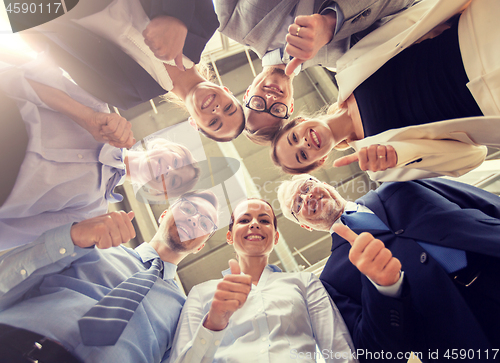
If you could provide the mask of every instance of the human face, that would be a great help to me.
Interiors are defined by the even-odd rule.
[[[287,202],[287,206],[297,221],[305,226],[309,226],[315,229],[328,231],[333,224],[340,216],[343,213],[346,202],[333,187],[326,183],[322,183],[313,178],[303,180],[297,180],[291,188],[294,192]]]
[[[208,135],[220,139],[231,139],[235,137],[236,133],[244,122],[244,117],[241,105],[228,89],[217,85],[211,82],[201,82],[194,87],[188,94],[185,100],[186,106],[192,118],[195,122],[198,128],[203,130]]]
[[[277,241],[279,236],[273,223],[274,213],[271,207],[261,200],[248,200],[238,205],[234,212],[234,222],[232,230],[228,232],[227,237],[228,243],[233,245],[237,254],[240,258],[245,256],[252,257],[268,257]]]
[[[148,189],[150,194],[157,195],[162,195],[166,194],[175,195],[177,190],[181,188],[183,184],[190,181],[195,178],[196,174],[195,169],[191,164],[191,160],[179,150],[163,148],[158,148],[146,151],[140,161],[139,168],[139,172],[147,182],[145,184]]]
[[[321,121],[313,120],[305,120],[300,122],[289,130],[285,132],[282,136],[276,143],[276,154],[281,164],[289,168],[297,169],[305,167],[313,163],[326,157],[335,145],[333,141],[332,133],[327,124]]]
[[[265,67],[261,73],[257,75],[252,83],[247,90],[243,100],[246,104],[252,96],[260,96],[266,101],[266,109],[270,108],[274,103],[279,102],[286,105],[289,113],[293,113],[293,93],[292,78],[286,75],[281,67]],[[272,126],[274,124],[283,122],[283,119],[274,116],[269,113],[249,109],[245,107],[245,114],[247,119],[246,123],[246,127],[249,131],[254,132],[264,127]]]
[[[194,196],[190,196],[184,199],[181,199],[169,209],[165,215],[165,222],[167,226],[166,230],[167,232],[165,238],[172,249],[176,251],[189,251],[198,249],[210,237],[214,230],[207,232],[207,226],[214,226],[216,229],[217,219],[217,212],[214,206],[210,202],[203,198]],[[211,225],[206,223],[207,220],[212,221]],[[192,208],[194,212],[186,212]],[[188,206],[184,206],[187,202]]]

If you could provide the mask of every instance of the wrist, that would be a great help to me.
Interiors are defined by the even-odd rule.
[[[219,323],[214,322],[211,316],[210,312],[209,312],[203,324],[204,327],[209,330],[214,331],[220,331],[226,328],[228,324],[228,322],[217,322]]]

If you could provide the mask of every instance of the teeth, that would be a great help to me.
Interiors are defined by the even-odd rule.
[[[248,236],[244,237],[248,240],[254,241],[255,240],[262,240],[263,238],[263,236],[253,235]]]
[[[319,146],[319,141],[317,136],[315,132],[313,130],[311,133],[311,136],[316,145]]]
[[[205,103],[203,103],[202,107],[204,108],[208,107],[214,98],[216,96],[212,95]]]

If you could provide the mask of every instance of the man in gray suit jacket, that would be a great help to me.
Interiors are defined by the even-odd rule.
[[[294,70],[320,64],[326,67],[335,67],[336,61],[350,48],[351,44],[372,30],[390,19],[392,15],[412,5],[415,0],[378,0],[374,1],[324,0],[215,0],[214,5],[220,24],[219,31],[238,42],[251,47],[263,61],[263,70],[254,80],[247,90],[244,98],[247,121],[246,126],[246,133],[253,142],[262,143],[270,141],[283,122],[293,111],[293,91],[292,82]]]

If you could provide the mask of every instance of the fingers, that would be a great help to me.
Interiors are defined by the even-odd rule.
[[[239,275],[241,272],[241,270],[239,264],[236,260],[232,259],[228,261],[230,269],[231,270],[231,274]]]
[[[287,64],[285,70],[285,74],[289,76],[293,74],[296,68],[302,64],[303,62],[304,61],[298,58],[295,58]]]
[[[358,152],[359,165],[361,170],[380,171],[384,171],[397,165],[397,155],[395,150],[392,146],[388,145],[371,145],[371,146],[362,148]]]
[[[351,154],[346,156],[344,156],[335,160],[333,164],[334,167],[339,167],[348,165],[359,160],[357,151],[356,153]]]
[[[101,133],[103,138],[109,142],[112,146],[119,147],[124,147],[131,148],[135,143],[135,139],[131,130],[132,124],[124,118],[117,114],[114,113],[110,114],[105,114],[106,116],[104,119],[101,129]]]
[[[359,236],[348,227],[344,225],[340,224],[335,224],[332,228],[334,232],[338,234],[338,235],[346,240],[352,245],[357,237]]]
[[[123,211],[113,212],[106,215],[107,219],[104,221],[105,225],[103,229],[102,235],[105,237],[106,229],[110,238],[105,238],[101,240],[96,241],[96,247],[103,249],[111,247],[116,247],[131,240],[131,239],[135,237],[135,230],[131,222],[131,219],[128,214]]]
[[[73,225],[70,232],[73,243],[77,246],[84,248],[94,246],[102,249],[106,248],[115,247],[127,242],[136,236],[132,221],[134,214],[133,212],[126,213],[122,211],[110,213],[82,221]]]
[[[358,269],[362,273],[379,285],[384,286],[389,286],[397,282],[401,268],[401,264],[399,260],[393,256],[390,250],[386,248],[382,241],[374,238],[371,234],[365,232],[359,235],[353,232],[345,225],[334,225],[333,230],[343,238],[350,242],[352,246],[349,253],[349,259]]]
[[[183,54],[181,53],[175,57],[175,61],[177,68],[181,70],[181,71],[185,71],[186,70],[183,64]]]

